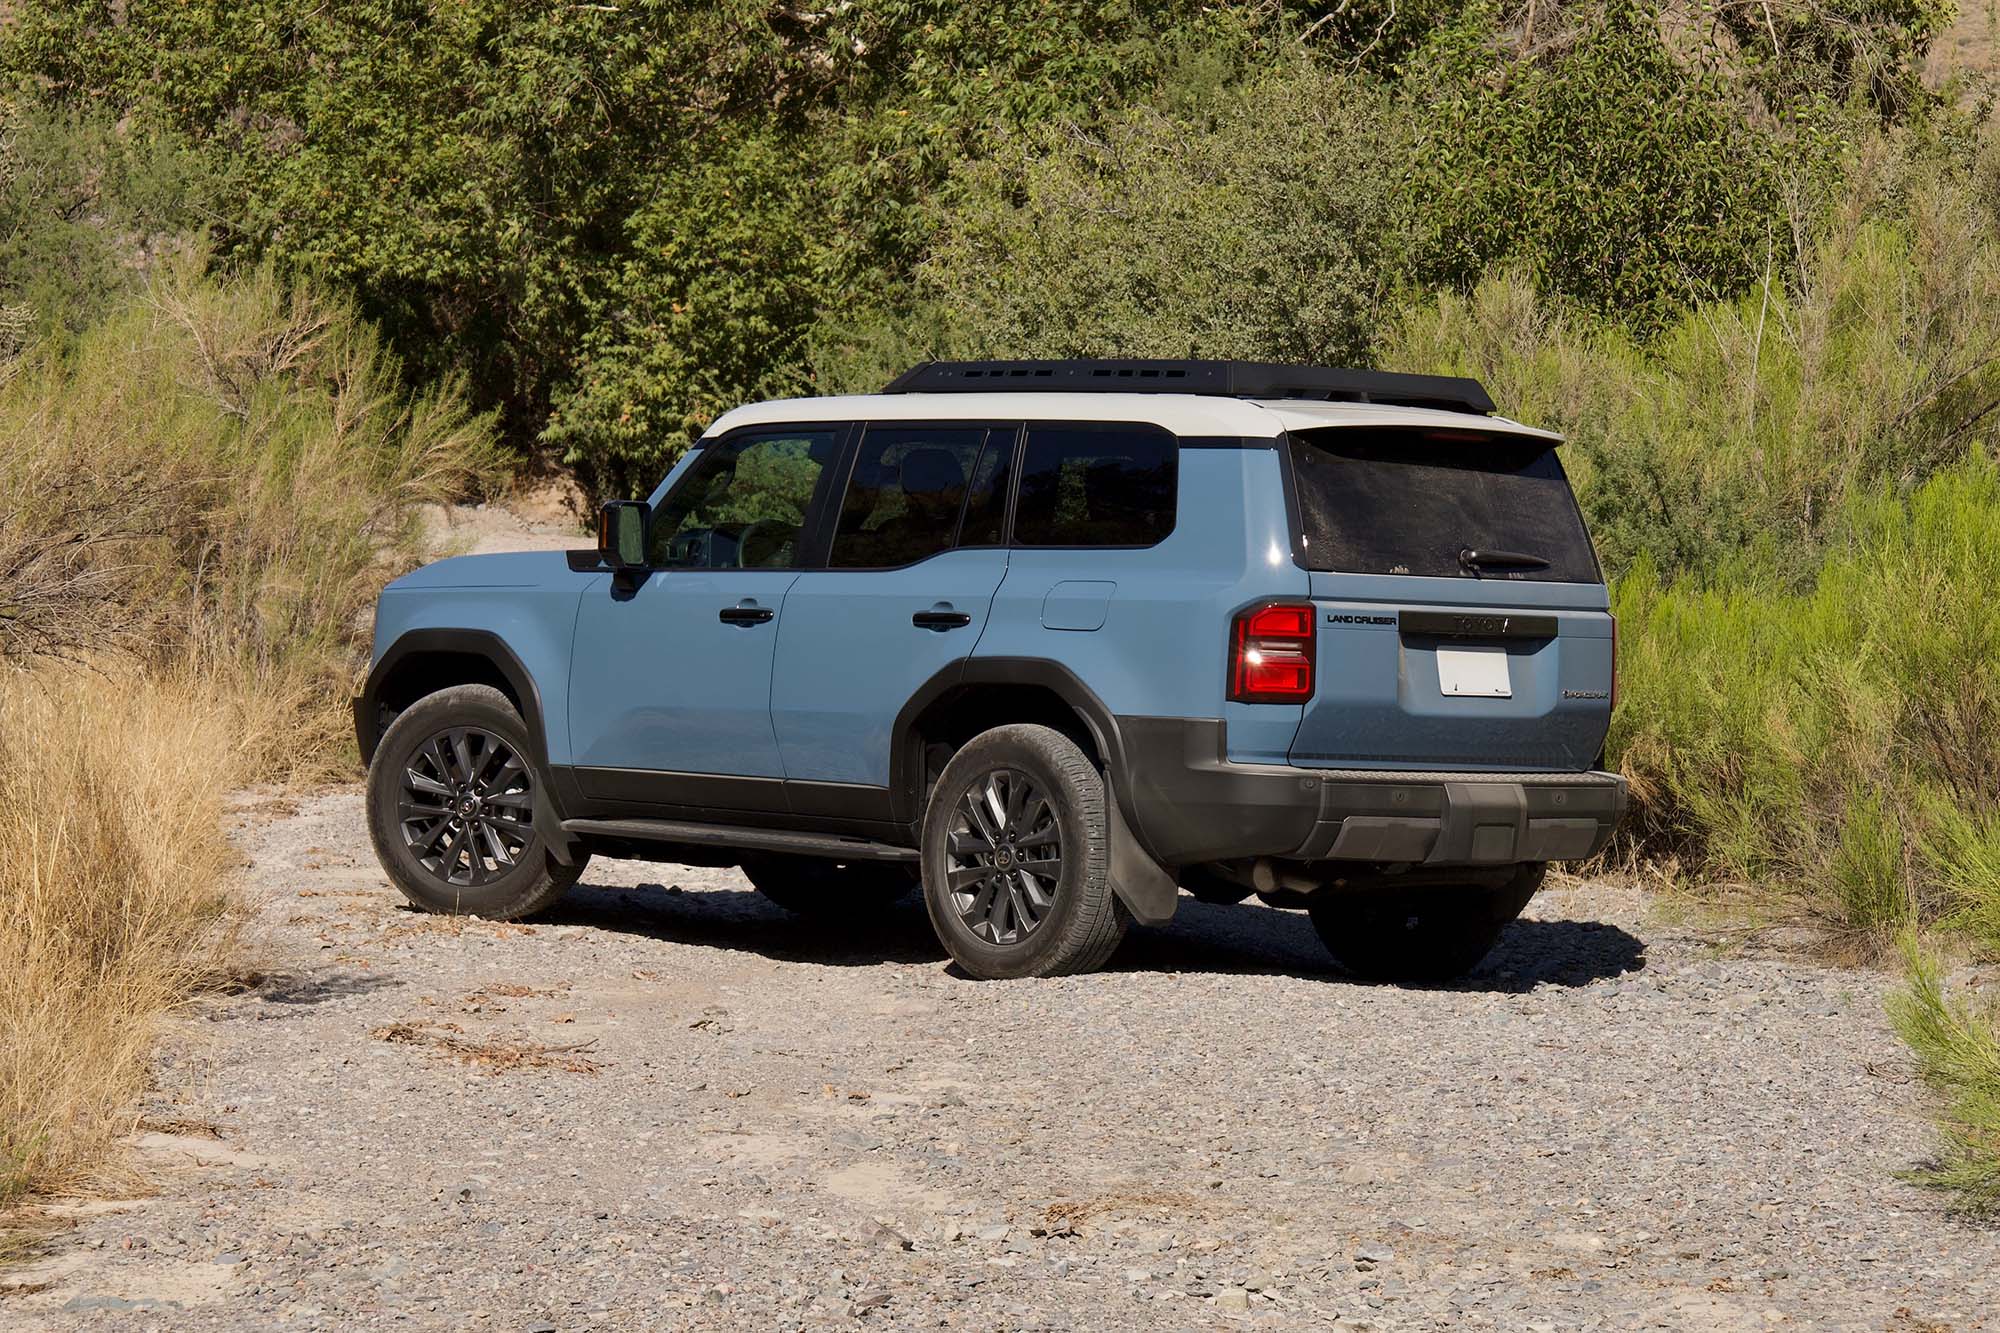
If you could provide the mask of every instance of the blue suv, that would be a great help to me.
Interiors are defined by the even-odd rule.
[[[374,843],[389,877],[420,908],[510,918],[543,909],[577,879],[591,854],[740,867],[759,891],[794,913],[850,918],[920,889],[940,940],[966,972],[985,979],[1073,973],[1103,964],[1133,922],[1164,923],[1184,888],[1199,900],[1303,907],[1338,961],[1368,978],[1449,978],[1474,966],[1537,889],[1547,862],[1591,857],[1611,838],[1625,791],[1600,758],[1615,693],[1615,631],[1600,570],[1550,434],[1501,418],[1473,380],[1228,361],[1014,362],[922,364],[876,395],[763,402],[726,413],[647,501],[605,505],[595,550],[449,558],[393,582],[378,601],[373,664],[355,710]]]

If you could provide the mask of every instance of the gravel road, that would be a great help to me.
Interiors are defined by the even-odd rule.
[[[873,1326],[976,1328],[1860,1328],[1916,1331],[2000,1326],[2000,1235],[1953,1222],[1937,1197],[1896,1180],[1931,1144],[1918,1091],[1880,1015],[1885,978],[1780,956],[1727,957],[1629,890],[1579,883],[1545,891],[1476,976],[1441,990],[1357,985],[1330,966],[1302,914],[1185,902],[1170,929],[1136,932],[1102,975],[982,985],[953,974],[913,899],[877,928],[846,933],[798,923],[764,903],[735,872],[599,861],[553,918],[529,926],[458,922],[405,911],[372,862],[355,788],[242,812],[265,978],[243,994],[204,1001],[169,1031],[138,1149],[161,1186],[149,1201],[84,1206],[48,1261],[9,1273],[0,1324],[27,1329],[594,1329]]]

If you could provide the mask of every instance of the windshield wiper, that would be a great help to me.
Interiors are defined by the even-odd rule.
[[[1466,547],[1459,552],[1458,559],[1461,566],[1471,570],[1486,567],[1547,568],[1552,563],[1549,559],[1530,553],[1499,550],[1485,550]]]

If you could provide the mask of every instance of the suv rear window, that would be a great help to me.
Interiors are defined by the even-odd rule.
[[[1338,428],[1290,434],[1307,568],[1315,571],[1430,576],[1506,578],[1558,582],[1598,582],[1602,577],[1576,503],[1553,446],[1542,441],[1475,431],[1377,428]],[[1532,556],[1548,563],[1494,563],[1474,571],[1459,558],[1467,549]]]

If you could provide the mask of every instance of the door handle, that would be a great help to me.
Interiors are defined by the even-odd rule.
[[[968,613],[938,610],[916,612],[911,618],[914,626],[940,632],[970,625],[972,618]]]
[[[745,627],[768,622],[773,619],[775,613],[772,608],[750,605],[741,605],[722,608],[719,613],[719,619],[724,623]]]

